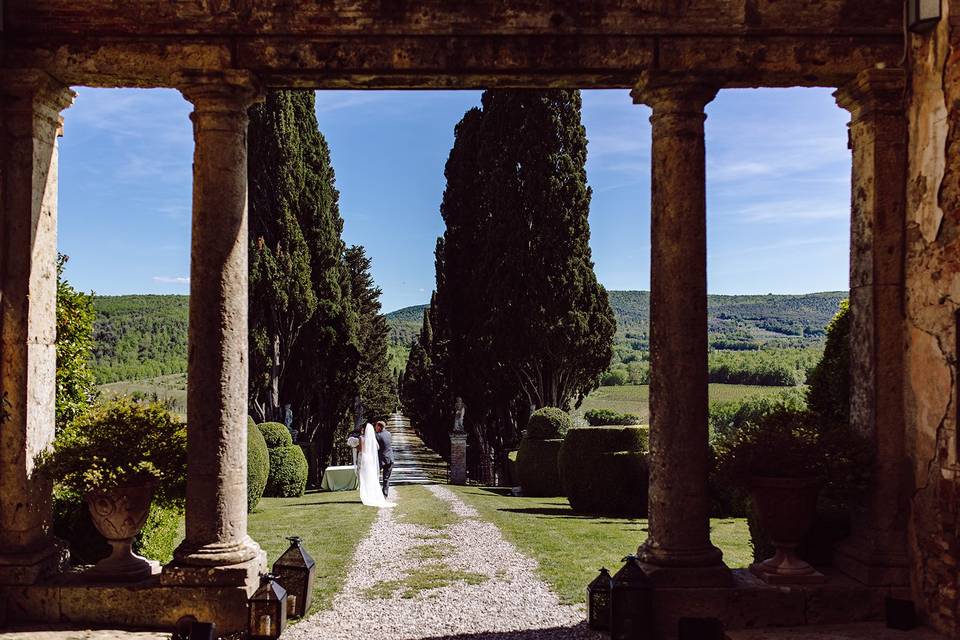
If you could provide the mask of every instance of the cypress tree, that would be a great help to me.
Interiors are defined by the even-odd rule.
[[[356,369],[359,362],[358,321],[350,296],[351,279],[341,235],[343,226],[328,147],[316,121],[314,92],[282,91],[269,94],[265,103],[252,108],[250,131],[250,227],[251,267],[250,290],[251,334],[251,402],[269,407],[291,404],[296,427],[302,430],[307,441],[318,442],[321,459],[329,458],[337,432],[345,430],[344,417],[357,390]]]
[[[93,295],[77,291],[63,276],[64,267],[68,259],[67,255],[59,254],[57,265],[56,331],[56,374],[55,425],[57,432],[72,422],[89,408],[97,393],[93,373],[90,368],[92,357],[95,312],[93,306]],[[0,404],[0,417],[6,414],[5,397]]]

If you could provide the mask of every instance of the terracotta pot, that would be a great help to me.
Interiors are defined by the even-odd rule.
[[[85,496],[94,525],[112,546],[112,553],[86,572],[85,576],[98,580],[131,582],[143,580],[152,574],[152,565],[147,559],[132,552],[133,540],[145,524],[157,483],[153,481],[138,485],[116,488],[105,491],[91,491]]]
[[[797,556],[795,552],[805,533],[810,529],[816,514],[816,507],[820,481],[815,478],[787,478],[753,477],[751,481],[751,497],[763,529],[770,535],[772,544],[776,547],[776,555],[750,568],[763,578],[776,577],[781,579],[776,582],[808,582],[810,578],[820,581],[823,577],[811,565]]]

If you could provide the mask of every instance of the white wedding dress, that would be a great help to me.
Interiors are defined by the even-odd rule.
[[[393,507],[394,503],[388,501],[383,494],[380,482],[380,472],[378,451],[379,447],[374,428],[369,422],[366,426],[361,445],[362,449],[359,459],[358,469],[359,489],[361,501],[364,505],[379,507]]]

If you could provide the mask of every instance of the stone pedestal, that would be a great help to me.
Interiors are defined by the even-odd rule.
[[[652,106],[651,304],[650,317],[650,408],[651,414],[650,445],[649,534],[638,553],[644,568],[658,584],[681,586],[729,585],[729,573],[722,561],[722,552],[711,544],[709,535],[707,314],[704,107],[716,95],[717,87],[692,78],[647,75],[632,95],[636,101]]]
[[[34,457],[50,446],[55,434],[56,311],[57,225],[57,138],[61,128],[59,112],[71,104],[75,94],[40,71],[4,71],[0,77],[0,268],[0,410],[0,584],[23,584],[32,582],[58,566],[63,551],[47,533],[50,522],[51,486],[34,472]]]
[[[870,438],[875,446],[872,486],[862,506],[853,513],[852,537],[840,546],[833,562],[847,574],[869,585],[906,585],[908,581],[908,560],[906,552],[906,532],[909,515],[910,465],[905,451],[904,390],[904,350],[905,346],[904,279],[906,149],[907,132],[904,111],[904,71],[897,69],[873,69],[862,72],[855,80],[834,93],[839,105],[851,112],[850,145],[853,154],[852,185],[850,296],[851,332],[851,426]]]
[[[165,585],[244,585],[253,590],[259,573],[265,566],[265,557],[258,544],[247,535],[246,463],[248,347],[247,296],[247,110],[258,95],[251,77],[240,73],[185,79],[182,91],[192,104],[195,143],[190,305],[187,418],[188,444],[186,538],[174,553],[174,564],[165,568],[162,580]]]
[[[450,456],[449,479],[450,483],[456,485],[465,485],[467,481],[467,463],[466,459],[467,443],[467,433],[462,433],[453,432],[450,437]]]

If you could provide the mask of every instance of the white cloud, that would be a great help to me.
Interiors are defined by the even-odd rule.
[[[316,92],[316,113],[319,114],[329,113],[335,111],[357,107],[377,102],[382,99],[382,92],[370,90],[365,91],[361,90],[353,91],[320,91]]]
[[[745,222],[768,222],[813,221],[832,220],[849,218],[850,214],[849,206],[838,205],[835,201],[802,200],[775,200],[755,203],[745,207],[734,213],[734,216]]]
[[[153,276],[152,279],[155,283],[184,285],[190,283],[190,278],[181,276]]]

